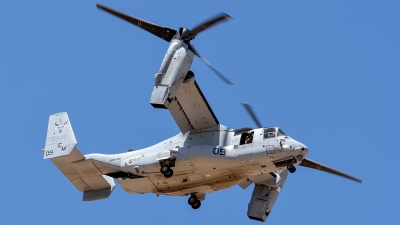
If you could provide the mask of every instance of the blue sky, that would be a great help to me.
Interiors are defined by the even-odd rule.
[[[233,128],[255,126],[239,102],[247,102],[253,106],[264,126],[278,125],[289,135],[310,147],[309,158],[362,178],[364,183],[360,184],[325,173],[299,167],[296,173],[290,175],[268,219],[266,224],[363,224],[392,223],[398,220],[399,203],[397,145],[399,133],[400,19],[400,1],[341,0],[329,1],[268,0],[264,1],[126,1],[103,0],[101,3],[163,26],[177,29],[181,26],[191,28],[213,15],[223,10],[235,19],[199,34],[193,43],[202,55],[237,85],[232,86],[224,85],[197,57],[192,66],[200,86],[220,122]],[[48,115],[64,111],[68,112],[78,143],[78,148],[84,153],[118,153],[149,146],[180,132],[168,111],[154,109],[149,103],[153,80],[168,47],[168,43],[97,9],[94,1],[16,1],[2,0],[0,5],[0,148],[2,152],[0,196],[0,214],[3,223],[12,224],[40,223],[49,224],[109,224],[113,223],[144,224],[166,223],[217,224],[225,223],[260,224],[247,218],[246,212],[252,189],[243,190],[237,186],[227,190],[209,194],[199,210],[193,210],[188,206],[186,197],[157,197],[153,194],[128,195],[118,185],[109,199],[95,202],[81,202],[81,195],[51,162],[42,159],[48,119]]]

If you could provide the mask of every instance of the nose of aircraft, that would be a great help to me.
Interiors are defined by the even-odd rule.
[[[302,150],[302,154],[304,157],[308,154],[308,150],[309,151],[307,146],[304,144],[300,142],[296,141],[297,147],[294,149],[300,149]]]
[[[302,146],[302,148],[304,156],[305,156],[308,154],[308,150],[309,151],[307,146],[303,144],[301,144]]]

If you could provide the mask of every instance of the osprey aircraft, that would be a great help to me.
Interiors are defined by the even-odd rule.
[[[195,54],[204,62],[227,84],[233,83],[214,68],[194,47],[191,42],[199,33],[223,21],[231,19],[229,15],[222,13],[190,30],[182,27],[177,30],[166,27],[162,27],[133,16],[125,14],[97,3],[98,8],[129,22],[169,42],[170,45],[159,69],[154,78],[155,83],[149,103],[154,107],[169,110],[181,132],[175,136],[143,149],[116,154],[90,154],[84,155],[79,151],[69,117],[65,111],[49,116],[46,144],[43,150],[45,159],[50,159],[78,190],[83,193],[83,202],[109,198],[115,186],[114,179],[128,193],[136,194],[153,193],[158,195],[179,196],[188,196],[188,203],[194,210],[199,208],[207,193],[223,190],[238,185],[244,189],[254,183],[254,190],[249,202],[247,214],[250,219],[265,221],[282,189],[289,174],[296,171],[296,166],[303,166],[341,176],[360,183],[360,179],[319,163],[307,158],[309,150],[307,146],[284,133],[279,127],[263,127],[249,104],[242,103],[244,107],[258,127],[254,129],[249,127],[236,129],[220,124],[197,83],[193,72],[189,70]]]

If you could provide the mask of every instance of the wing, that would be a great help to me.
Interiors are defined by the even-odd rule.
[[[184,82],[180,87],[176,96],[169,106],[168,108],[171,114],[178,126],[182,133],[185,133],[191,130],[206,129],[215,126],[219,124],[218,120],[212,110],[196,81],[192,82]]]

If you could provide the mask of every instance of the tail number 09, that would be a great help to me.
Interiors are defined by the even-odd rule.
[[[53,155],[53,150],[50,150],[45,152],[45,156],[49,156]]]

